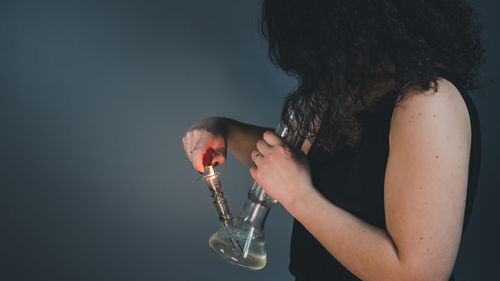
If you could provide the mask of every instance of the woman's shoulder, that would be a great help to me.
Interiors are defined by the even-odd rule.
[[[414,88],[410,88],[404,93],[400,94],[396,103],[392,114],[390,139],[400,132],[403,134],[422,134],[431,135],[436,133],[436,130],[445,130],[450,134],[466,136],[470,136],[470,123],[468,107],[464,99],[463,95],[453,83],[444,78],[438,78],[436,87],[425,90]]]
[[[439,104],[444,105],[449,102],[458,102],[463,101],[462,94],[456,85],[450,81],[441,77],[436,80],[437,84],[435,87],[431,86],[429,89],[425,90],[418,87],[408,87],[398,95],[398,101],[397,105],[406,105],[414,103],[435,103]]]
[[[463,115],[463,116],[467,115],[467,105],[463,96],[467,94],[461,92],[452,82],[444,78],[436,79],[437,85],[426,90],[419,88],[409,88],[399,94],[395,102],[395,113],[400,115],[413,114],[418,111],[417,115],[421,115],[424,113],[432,113],[433,118],[438,116],[436,115],[449,114],[457,116]]]

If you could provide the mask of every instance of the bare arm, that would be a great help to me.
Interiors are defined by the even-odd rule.
[[[262,138],[263,133],[266,131],[274,131],[274,128],[262,127],[240,122],[236,120],[227,118],[222,118],[227,125],[227,147],[228,151],[234,155],[237,159],[243,163],[248,166],[252,166],[253,162],[250,156],[251,151],[255,150],[257,141]]]
[[[306,179],[306,169],[301,168],[286,151],[281,148],[278,140],[268,134],[264,135],[265,143],[259,142],[257,146],[262,156],[253,152],[257,166],[251,169],[252,175],[268,193],[282,203],[285,208],[306,227],[333,256],[355,275],[364,280],[428,280],[444,281],[448,279],[454,264],[460,240],[465,206],[470,145],[470,125],[467,110],[458,90],[448,82],[443,80],[439,82],[440,89],[436,94],[422,93],[409,94],[394,110],[390,136],[390,149],[385,178],[384,197],[387,231],[371,225],[331,203],[312,187],[311,181]]]
[[[208,148],[212,148],[216,151],[212,162],[220,164],[225,163],[227,151],[231,152],[235,157],[243,163],[250,166],[253,163],[250,157],[250,153],[255,147],[255,143],[261,138],[264,131],[273,129],[244,123],[231,119],[223,117],[211,117],[202,120],[196,123],[188,129],[182,139],[185,151],[187,156],[192,163],[195,170],[203,172],[204,168],[202,162],[202,156]]]

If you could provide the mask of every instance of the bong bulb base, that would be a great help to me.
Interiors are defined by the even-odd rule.
[[[265,267],[267,260],[263,231],[258,230],[248,224],[241,222],[243,223],[236,223],[237,227],[233,229],[223,226],[214,234],[209,238],[209,245],[212,250],[221,257],[228,262],[250,270],[259,270]],[[239,247],[234,246],[234,240],[237,241]]]

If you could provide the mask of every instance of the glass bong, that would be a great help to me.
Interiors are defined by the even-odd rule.
[[[214,171],[214,167],[210,164],[213,153],[213,149],[208,149],[204,156],[203,162],[205,166],[206,175],[203,177],[207,183],[212,195],[214,205],[217,211],[221,227],[217,232],[210,237],[209,242],[210,248],[222,258],[231,263],[248,269],[257,270],[262,269],[266,264],[267,260],[264,236],[264,224],[270,209],[274,206],[277,201],[270,196],[254,181],[248,192],[248,199],[244,205],[243,210],[240,216],[235,219],[230,213],[226,198],[221,189],[221,184],[219,178],[219,173]],[[290,147],[295,149],[300,148],[306,136],[292,138],[287,136],[289,130],[282,122],[274,132],[283,139],[287,137],[287,143]],[[292,111],[288,116],[293,121],[294,115]]]

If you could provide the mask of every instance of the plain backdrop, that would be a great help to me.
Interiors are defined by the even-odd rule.
[[[283,98],[295,85],[295,81],[270,64],[266,54],[266,44],[259,32],[260,0],[108,1],[42,1],[2,0],[0,4],[0,280],[292,280],[287,270],[292,217],[278,204],[271,212],[266,225],[268,265],[261,271],[250,271],[228,264],[211,252],[207,244],[209,236],[218,229],[218,223],[208,190],[188,161],[182,148],[181,137],[192,123],[207,116],[220,115],[273,128],[277,124]],[[484,151],[479,189],[471,221],[463,240],[455,270],[458,280],[495,280],[499,266],[500,234],[498,199],[500,195],[498,165],[500,132],[498,110],[500,85],[497,72],[500,45],[499,1],[474,1],[484,27],[483,41],[488,55],[480,73],[486,88],[472,94],[481,116]],[[251,181],[247,168],[230,155],[226,164],[220,167],[224,189],[234,214],[239,214]]]

